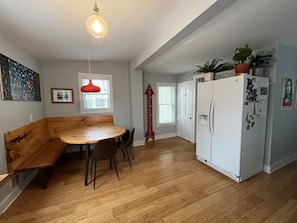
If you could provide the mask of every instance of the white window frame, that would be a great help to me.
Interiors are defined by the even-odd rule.
[[[157,95],[157,127],[168,126],[176,125],[176,83],[168,83],[162,82],[158,82],[156,83]],[[159,88],[162,87],[172,87],[173,94],[173,98],[171,99],[173,115],[173,118],[172,122],[164,123],[160,123],[160,111],[159,94]]]
[[[80,102],[80,110],[81,114],[90,113],[112,113],[113,111],[113,92],[112,75],[106,74],[96,74],[82,73],[78,73],[79,92]],[[85,98],[87,94],[103,94],[102,92],[94,93],[85,93],[80,90],[84,79],[85,79],[89,80],[90,78],[91,76],[94,85],[95,85],[94,80],[98,79],[101,80],[109,80],[109,85],[110,92],[108,93],[109,95],[109,104],[110,104],[109,108],[87,108],[83,105],[85,105]],[[98,86],[101,88],[103,87]]]

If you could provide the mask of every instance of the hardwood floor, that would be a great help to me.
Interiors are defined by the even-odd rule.
[[[33,180],[11,206],[0,218],[0,222],[28,222],[32,223],[59,222],[205,222],[296,222],[297,216],[297,160],[270,175],[262,173],[242,183],[237,183],[195,159],[195,146],[190,143],[179,138],[171,138],[149,142],[146,146],[134,147],[135,160],[133,162],[133,170],[131,171],[127,160],[123,158],[121,151],[117,153],[118,166],[121,180],[118,181],[114,169],[109,169],[109,162],[98,162],[96,190],[93,190],[92,176],[89,177],[89,185],[84,187],[84,160],[79,161],[78,154],[69,154],[55,167],[53,175],[46,190],[41,190],[38,183]]]

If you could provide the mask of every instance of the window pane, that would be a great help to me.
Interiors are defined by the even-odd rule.
[[[111,112],[113,111],[112,98],[112,75],[92,74],[92,83],[95,85],[100,87],[100,92],[94,92],[86,93],[80,92],[81,103],[80,104],[81,109],[81,113],[88,113],[88,112],[92,113]],[[79,82],[82,84],[79,86],[87,85],[89,82],[89,74],[85,74],[79,73]]]
[[[172,123],[173,121],[173,116],[172,105],[160,105],[159,120],[159,122],[163,124],[168,123]]]
[[[109,80],[104,80],[94,79],[93,77],[92,81],[94,85],[99,86],[101,90],[100,91],[99,93],[83,93],[84,97],[84,107],[87,109],[105,109],[110,108],[110,99],[109,95],[110,89],[109,84]],[[85,85],[89,83],[89,80],[87,79],[82,79],[83,85]]]
[[[175,122],[175,84],[169,83],[157,83],[158,93],[158,124],[174,124]]]

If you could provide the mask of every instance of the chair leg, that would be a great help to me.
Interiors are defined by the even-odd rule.
[[[125,154],[124,149],[121,149],[123,154],[124,159],[125,158]]]
[[[132,155],[132,159],[134,160],[134,155],[132,150],[133,146],[131,144],[129,147],[131,155]]]
[[[126,147],[126,151],[129,163],[130,167],[131,171],[132,170],[132,166],[130,158],[128,151],[128,149]]]
[[[93,188],[95,191],[96,177],[96,172],[97,160],[95,160],[94,164],[95,162],[94,171],[94,184]]]
[[[119,180],[120,180],[117,167],[114,155],[112,158],[113,160],[116,171],[116,172],[118,179]]]

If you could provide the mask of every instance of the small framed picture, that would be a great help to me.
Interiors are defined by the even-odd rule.
[[[293,79],[289,77],[283,77],[282,89],[281,104],[281,110],[289,110],[293,109],[294,104],[295,90],[295,81],[293,81]]]
[[[57,88],[51,88],[51,95],[52,103],[74,103],[73,96],[73,89]]]

